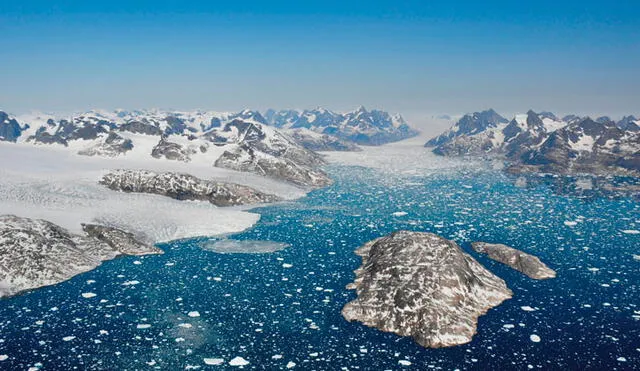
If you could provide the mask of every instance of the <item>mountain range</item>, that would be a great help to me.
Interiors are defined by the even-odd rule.
[[[235,112],[139,110],[118,110],[112,111],[94,110],[65,117],[39,113],[14,117],[0,110],[0,141],[55,146],[68,149],[81,155],[106,157],[131,156],[188,162],[198,161],[219,167],[254,173],[287,181],[302,186],[324,186],[331,181],[319,168],[325,161],[314,151],[359,151],[358,144],[377,145],[406,138],[418,134],[398,115],[394,116],[379,110],[367,111],[363,106],[355,111],[342,114],[323,109],[299,111],[280,111],[268,110],[264,115],[254,109]]]
[[[640,174],[640,121],[633,116],[627,116],[616,122],[605,116],[594,119],[570,115],[560,118],[549,112],[537,113],[531,110],[525,114],[517,115],[510,121],[491,109],[465,115],[444,133],[428,141],[424,146],[432,147],[435,154],[446,156],[489,155],[505,157],[511,163],[509,170],[513,172],[584,173],[607,174],[612,173],[631,174]]]
[[[268,123],[278,128],[294,130],[299,129],[305,129],[316,133],[333,136],[345,141],[363,145],[379,145],[412,137],[418,134],[417,130],[412,129],[399,114],[394,115],[378,110],[369,110],[361,106],[354,111],[345,113],[338,113],[322,108],[301,111],[293,110],[283,110],[279,111],[271,110],[266,111],[264,117]]]

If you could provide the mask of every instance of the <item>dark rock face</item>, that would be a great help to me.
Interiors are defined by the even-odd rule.
[[[115,228],[94,224],[82,224],[83,231],[89,236],[109,245],[113,250],[125,255],[139,255],[139,251],[153,251],[160,250],[140,241],[131,233]]]
[[[73,234],[54,224],[44,220],[24,218],[11,215],[1,215],[0,220],[0,297],[15,295],[23,291],[54,284],[64,281],[78,274],[91,270],[100,265],[102,261],[109,260],[121,255],[137,255],[160,254],[163,250],[141,243],[126,232],[113,228],[91,225],[84,227],[88,232],[87,236]]]
[[[160,158],[165,157],[166,159],[185,162],[189,162],[191,160],[189,151],[185,149],[179,144],[168,141],[165,137],[162,137],[160,141],[153,149],[151,155],[155,158]]]
[[[626,116],[616,123],[617,127],[624,131],[631,131],[635,132],[640,131],[640,120],[633,116]]]
[[[470,256],[462,251],[457,244],[431,233],[401,231],[369,242],[355,251],[363,260],[361,267],[355,271],[355,281],[347,287],[356,290],[358,298],[346,304],[341,313],[349,321],[359,321],[368,326],[403,336],[409,336],[422,346],[437,348],[469,343],[476,331],[478,317],[513,296],[504,281],[492,274]]]
[[[439,136],[428,141],[424,146],[431,147],[436,147],[449,142],[454,138],[462,135],[469,136],[482,132],[489,128],[497,127],[499,124],[509,122],[507,120],[492,109],[465,115],[455,124],[453,128]]]
[[[0,141],[6,141],[15,142],[22,133],[22,129],[18,122],[14,119],[9,117],[7,113],[0,111]]]
[[[207,201],[217,206],[228,206],[275,202],[280,200],[278,197],[260,192],[252,188],[235,184],[209,181],[201,179],[191,175],[167,172],[163,173],[158,173],[142,170],[118,170],[106,174],[99,183],[113,190],[126,192],[145,193],[161,195],[180,200],[198,200]]]
[[[533,279],[547,279],[556,277],[556,272],[548,267],[535,256],[525,253],[521,251],[502,244],[493,244],[481,242],[474,242],[471,247],[478,253],[486,254],[489,258],[509,266]]]
[[[119,130],[133,133],[138,134],[142,134],[158,136],[162,134],[162,130],[159,128],[157,123],[153,123],[145,120],[145,122],[133,120],[123,124],[119,126]]]
[[[49,119],[46,126],[40,127],[33,136],[30,137],[26,140],[44,144],[60,144],[67,146],[69,141],[80,140],[90,140],[97,139],[101,134],[108,133],[115,127],[114,123],[92,116],[86,116],[82,115],[69,120],[64,119],[57,121]]]

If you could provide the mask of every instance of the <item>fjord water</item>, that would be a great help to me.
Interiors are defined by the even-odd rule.
[[[267,240],[291,245],[283,250],[257,254],[221,254],[203,249],[210,238],[178,241],[161,245],[164,255],[116,259],[63,283],[0,301],[0,352],[2,369],[41,367],[48,369],[133,369],[236,368],[228,362],[238,356],[249,362],[244,368],[275,369],[290,367],[303,370],[353,368],[371,370],[394,369],[627,369],[640,368],[640,261],[634,260],[640,249],[640,202],[634,198],[583,197],[553,193],[552,187],[543,183],[527,188],[516,188],[512,179],[495,170],[448,169],[418,174],[390,175],[373,169],[350,166],[333,166],[328,170],[336,181],[333,186],[313,192],[299,201],[256,209],[263,217],[252,229],[230,237],[239,240]],[[515,296],[479,319],[478,332],[470,344],[444,349],[424,349],[408,339],[345,321],[339,313],[344,304],[356,297],[354,292],[345,290],[361,260],[352,252],[363,243],[399,229],[433,232],[455,241],[509,285]],[[559,274],[556,279],[537,281],[470,251],[471,241],[503,243],[538,256]]]

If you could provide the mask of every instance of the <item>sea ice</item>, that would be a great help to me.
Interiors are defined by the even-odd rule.
[[[204,363],[208,365],[220,365],[224,363],[224,359],[220,358],[204,358]]]
[[[249,361],[248,361],[243,358],[238,356],[238,357],[233,358],[230,362],[229,360],[229,365],[234,366],[244,366],[249,364]]]
[[[253,240],[238,240],[226,239],[224,240],[204,242],[201,246],[203,249],[219,253],[269,253],[282,250],[290,246],[289,244],[269,241]]]

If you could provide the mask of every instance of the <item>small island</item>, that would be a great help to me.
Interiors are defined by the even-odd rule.
[[[547,279],[556,277],[556,272],[543,263],[538,257],[525,253],[521,251],[502,244],[494,244],[482,242],[473,242],[472,249],[479,253],[485,254],[491,259],[509,266],[533,279]]]
[[[362,266],[355,271],[356,279],[346,288],[356,290],[357,298],[343,306],[342,315],[349,321],[359,321],[366,325],[384,331],[410,337],[424,347],[435,348],[453,346],[470,342],[476,331],[478,318],[492,308],[512,297],[512,292],[504,281],[490,272],[464,251],[454,242],[431,233],[399,231],[364,244],[355,253],[362,257]]]

